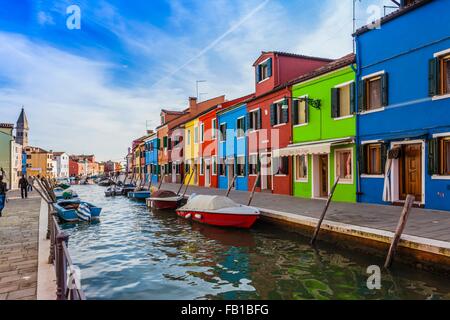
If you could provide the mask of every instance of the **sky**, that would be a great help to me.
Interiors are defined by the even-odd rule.
[[[70,154],[95,154],[98,160],[123,160],[133,139],[141,136],[158,125],[161,108],[179,110],[187,108],[188,96],[196,96],[196,80],[207,80],[199,85],[202,100],[225,94],[229,100],[254,92],[254,73],[252,65],[262,51],[281,51],[330,58],[338,58],[352,52],[352,0],[209,0],[11,0],[0,0],[0,122],[15,123],[24,105],[30,125],[30,144],[54,151],[64,151]],[[372,15],[371,5],[392,5],[389,0],[357,0],[357,25],[361,26],[369,22]],[[67,24],[67,7],[77,5],[80,9],[80,29],[68,29]]]

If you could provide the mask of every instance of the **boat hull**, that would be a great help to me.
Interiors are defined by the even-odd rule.
[[[237,228],[246,229],[250,229],[258,219],[260,215],[251,215],[228,213],[213,213],[197,211],[177,211],[178,216],[187,219],[197,222],[209,225],[220,227]]]
[[[155,210],[175,210],[182,206],[184,201],[182,199],[180,200],[167,201],[159,200],[154,200],[148,199],[147,202],[147,206],[152,209]]]
[[[151,196],[151,192],[149,191],[140,191],[138,192],[129,192],[128,194],[128,198],[137,200],[144,201]]]

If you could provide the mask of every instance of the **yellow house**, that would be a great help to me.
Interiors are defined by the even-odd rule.
[[[37,147],[26,147],[25,149],[27,156],[27,160],[26,162],[27,166],[26,170],[27,172],[27,176],[37,176],[49,178],[53,178],[53,154],[41,148]]]
[[[199,156],[200,144],[199,137],[200,139],[199,130],[199,119],[197,118],[190,121],[185,124],[185,140],[184,144],[185,156],[185,171],[186,175],[185,180],[187,184],[190,180],[190,185],[198,185],[199,179]]]

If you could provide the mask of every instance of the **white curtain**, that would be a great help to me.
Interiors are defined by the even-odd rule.
[[[392,164],[393,160],[388,158],[386,162],[385,171],[384,189],[383,192],[383,201],[388,202],[392,202],[392,195],[391,190],[390,177],[392,166]]]

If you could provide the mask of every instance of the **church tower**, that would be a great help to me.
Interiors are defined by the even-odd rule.
[[[29,127],[27,118],[23,106],[22,109],[16,125],[16,143],[20,144],[24,148],[28,146],[29,140]]]

